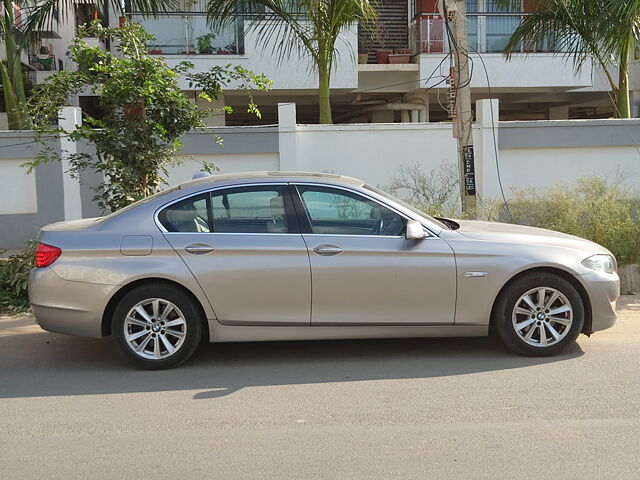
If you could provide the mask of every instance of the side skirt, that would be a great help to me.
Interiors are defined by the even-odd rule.
[[[390,338],[448,337],[463,337],[488,336],[488,325],[433,326],[297,326],[235,326],[221,325],[217,320],[209,320],[210,342],[239,342],[264,341],[315,340],[349,339]]]

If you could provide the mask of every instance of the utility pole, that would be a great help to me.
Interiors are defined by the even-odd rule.
[[[468,33],[465,0],[444,0],[444,4],[442,9],[443,19],[449,26],[454,40],[451,44],[454,66],[451,73],[450,88],[450,99],[453,103],[453,108],[450,113],[453,121],[453,137],[457,138],[458,150],[460,192],[463,212],[468,218],[476,218],[476,195],[475,162],[472,128],[473,117],[471,103],[470,68],[470,61],[468,53]]]

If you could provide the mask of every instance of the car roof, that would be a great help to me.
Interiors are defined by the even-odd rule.
[[[149,211],[154,212],[186,197],[217,188],[240,186],[244,184],[279,183],[314,183],[341,186],[350,186],[361,191],[365,185],[363,181],[347,176],[325,173],[290,171],[254,171],[246,172],[222,174],[215,174],[185,182],[153,195],[97,220],[96,225],[106,222],[128,222],[127,217],[131,215],[142,215],[142,219]],[[415,218],[416,212],[405,207],[401,204],[396,204],[396,208],[410,218]],[[429,222],[430,230],[437,234],[442,228]],[[367,195],[380,196],[374,191],[367,191]],[[424,220],[424,214],[417,214]],[[126,228],[130,229],[131,225],[127,224]]]
[[[220,174],[215,174],[182,183],[178,187],[182,190],[197,186],[209,184],[246,182],[244,181],[257,182],[278,180],[281,181],[311,181],[315,180],[320,182],[325,181],[352,185],[355,186],[362,186],[364,182],[354,178],[346,176],[327,173],[288,171],[255,171],[251,172],[244,172]]]

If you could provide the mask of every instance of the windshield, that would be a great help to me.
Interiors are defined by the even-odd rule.
[[[452,230],[449,226],[424,212],[416,208],[404,201],[384,191],[370,185],[364,183],[363,187],[394,202],[415,213],[427,219],[431,222],[440,227],[447,230]]]
[[[153,200],[180,189],[180,185],[178,185],[159,192],[153,195],[141,199],[118,210],[100,218],[97,222],[102,222],[108,220],[128,211],[138,206]]]

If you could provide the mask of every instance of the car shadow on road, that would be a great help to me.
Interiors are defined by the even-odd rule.
[[[297,384],[362,381],[389,379],[427,378],[469,374],[526,367],[576,358],[585,354],[576,343],[560,356],[549,358],[534,358],[518,356],[507,351],[496,340],[487,338],[430,338],[419,339],[354,340],[244,344],[225,344],[202,351],[194,361],[196,365],[212,364],[225,369],[224,376],[227,380],[225,387],[204,390],[195,394],[194,399],[207,399],[226,395],[247,386],[292,385]]]
[[[520,357],[507,351],[497,341],[487,338],[446,338],[323,341],[215,344],[204,344],[190,362],[174,370],[156,371],[138,371],[117,357],[110,340],[85,339],[43,332],[31,328],[28,332],[1,332],[0,339],[0,398],[7,398],[197,390],[193,398],[199,400],[212,399],[231,394],[246,387],[366,381],[388,379],[431,378],[520,368],[570,360],[584,354],[578,344],[572,345],[559,356],[547,358]]]

